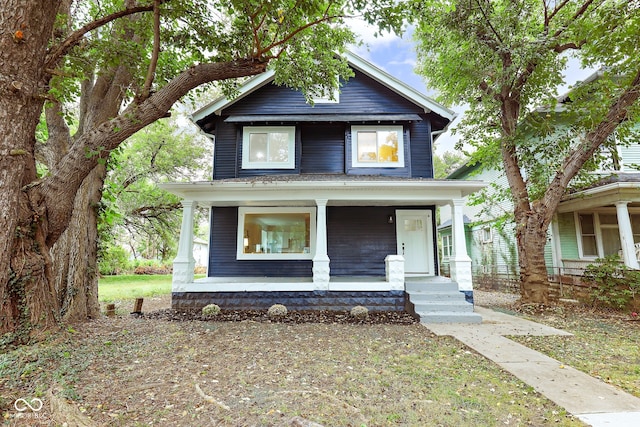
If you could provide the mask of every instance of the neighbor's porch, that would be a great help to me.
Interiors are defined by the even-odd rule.
[[[577,193],[560,204],[552,225],[552,237],[553,265],[558,270],[555,274],[566,275],[580,275],[589,264],[593,264],[599,258],[603,258],[609,255],[618,255],[625,266],[634,269],[640,269],[640,192],[639,183],[622,181],[609,183]]]

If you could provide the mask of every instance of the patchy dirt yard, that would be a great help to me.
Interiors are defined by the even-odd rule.
[[[453,339],[434,336],[420,324],[344,324],[331,317],[322,318],[321,323],[282,323],[250,320],[238,321],[169,321],[164,314],[136,318],[126,313],[113,318],[104,318],[73,327],[38,344],[7,350],[0,357],[0,408],[5,426],[63,425],[74,426],[292,426],[384,426],[391,425],[414,426],[577,426],[584,425],[532,389]],[[32,402],[35,397],[45,404],[40,411],[17,411],[14,404],[18,398]],[[164,309],[168,300],[157,299],[145,300],[143,311]],[[122,305],[120,312],[131,309]]]

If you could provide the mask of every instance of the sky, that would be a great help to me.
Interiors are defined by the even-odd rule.
[[[412,30],[410,26],[402,38],[388,33],[381,37],[374,37],[375,28],[362,21],[353,20],[351,26],[363,42],[363,46],[355,46],[351,48],[353,52],[390,74],[399,80],[430,97],[434,97],[438,94],[433,90],[427,89],[424,78],[418,75],[414,71],[417,62],[415,50],[415,43],[412,38]],[[565,74],[566,84],[559,88],[558,94],[566,93],[570,85],[585,79],[596,70],[590,69],[581,69],[577,60],[570,60]],[[449,132],[440,135],[436,141],[436,154],[441,155],[447,151],[455,151],[454,147],[459,138]],[[456,124],[464,113],[465,107],[452,105],[444,105],[457,113],[458,116],[449,127],[449,129],[455,128]]]

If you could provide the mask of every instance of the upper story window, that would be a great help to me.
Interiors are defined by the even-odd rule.
[[[295,127],[291,126],[284,126],[266,127],[260,126],[250,127],[248,126],[243,128],[243,144],[242,169],[293,169],[295,166]]]
[[[403,130],[402,126],[352,126],[351,130],[352,134],[352,163],[353,167],[404,167],[404,151]]]
[[[330,93],[323,94],[321,90],[313,91],[311,95],[314,104],[335,104],[339,103],[339,98],[340,92],[338,88],[334,88]]]

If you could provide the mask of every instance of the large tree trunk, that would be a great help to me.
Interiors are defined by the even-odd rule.
[[[84,180],[75,198],[73,214],[69,226],[61,236],[52,249],[52,254],[55,261],[54,265],[55,285],[58,295],[62,319],[66,321],[80,321],[98,317],[101,313],[98,301],[98,283],[97,260],[98,233],[97,229],[98,219],[97,207],[101,199],[106,169],[104,165],[98,165]]]
[[[52,174],[41,180],[36,180],[34,145],[35,131],[43,104],[41,98],[31,95],[35,90],[30,91],[27,97],[0,92],[0,186],[4,197],[0,199],[0,273],[0,334],[13,333],[17,339],[26,339],[38,332],[58,326],[60,318],[59,299],[55,289],[50,254],[51,249],[68,227],[74,211],[76,193],[84,180],[94,168],[127,138],[147,125],[165,116],[170,107],[189,90],[206,82],[257,74],[265,71],[266,63],[253,60],[240,60],[226,63],[200,64],[182,73],[162,89],[138,104],[131,104],[121,115],[88,129],[77,139],[58,163]],[[36,67],[32,72],[21,70],[20,74],[33,79],[41,69]],[[37,87],[37,81],[25,80],[32,87]],[[87,157],[86,152],[97,152],[95,156]]]
[[[47,78],[44,74],[45,53],[55,20],[58,2],[47,0],[39,2],[28,2],[16,0],[7,0],[2,3],[0,14],[0,185],[1,192],[0,203],[0,333],[11,331],[26,339],[29,334],[39,330],[32,327],[46,328],[57,323],[58,302],[50,297],[55,293],[51,281],[51,261],[46,243],[48,226],[46,209],[42,198],[29,192],[28,188],[36,179],[34,151],[34,136],[42,108]]]
[[[546,227],[544,225],[545,221],[537,213],[533,213],[524,220],[527,226],[519,229],[516,234],[518,253],[518,259],[520,270],[520,286],[521,302],[527,303],[548,304],[552,301],[550,290],[550,285],[544,257],[544,249],[547,239]]]

